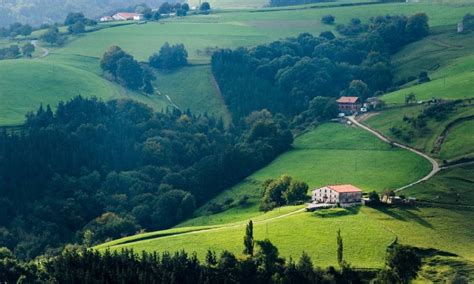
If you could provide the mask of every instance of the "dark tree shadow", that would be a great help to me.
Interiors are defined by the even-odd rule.
[[[413,207],[397,207],[397,213],[395,208],[391,207],[384,206],[381,206],[377,207],[373,207],[380,212],[385,214],[395,219],[402,221],[408,221],[412,220],[421,225],[427,228],[433,229],[434,227],[427,221],[412,211],[416,211],[421,212],[419,208]]]

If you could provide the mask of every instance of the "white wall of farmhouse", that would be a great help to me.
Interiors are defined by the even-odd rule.
[[[323,188],[316,189],[312,191],[312,200],[318,203],[352,203],[361,202],[362,192],[338,192],[328,187],[321,187]]]

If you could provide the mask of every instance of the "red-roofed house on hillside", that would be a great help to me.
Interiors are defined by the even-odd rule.
[[[352,185],[348,184],[341,185],[331,185],[316,189],[312,191],[312,201],[315,203],[325,203],[334,204],[338,203],[342,205],[343,204],[360,204],[362,199],[362,190]]]
[[[339,111],[345,114],[352,114],[359,111],[362,105],[360,100],[359,97],[348,97],[342,96],[336,101],[338,104]]]
[[[143,14],[133,13],[128,13],[120,12],[122,13],[118,13],[112,16],[113,19],[117,21],[123,21],[132,20],[139,21],[144,19],[144,18]]]

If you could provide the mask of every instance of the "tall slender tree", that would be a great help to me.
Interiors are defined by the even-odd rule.
[[[341,266],[342,268],[343,262],[343,240],[342,238],[340,228],[337,232],[337,259],[339,266]]]
[[[244,245],[245,247],[243,253],[250,256],[253,256],[254,250],[254,245],[253,228],[253,224],[252,220],[250,220],[246,227],[246,232],[244,238]]]

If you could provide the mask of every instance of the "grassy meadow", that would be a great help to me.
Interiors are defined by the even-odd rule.
[[[376,129],[388,137],[418,149],[426,153],[432,154],[435,158],[444,159],[452,159],[462,155],[472,153],[473,150],[470,141],[472,141],[472,132],[460,131],[457,129],[460,128],[468,131],[471,124],[465,122],[455,127],[449,131],[447,136],[441,148],[440,153],[431,153],[438,138],[449,123],[459,118],[474,115],[474,107],[471,105],[461,105],[457,106],[453,112],[447,115],[446,119],[439,121],[432,119],[428,121],[427,127],[429,131],[417,134],[412,141],[402,141],[393,135],[389,129],[393,127],[404,128],[410,126],[402,120],[404,116],[411,117],[415,117],[422,113],[424,109],[429,105],[418,105],[399,108],[388,109],[381,112],[366,119],[364,123]],[[465,124],[468,126],[463,126]]]
[[[418,4],[396,3],[342,7],[336,6],[347,1],[339,1],[335,3],[325,3],[286,8],[262,9],[217,10],[209,15],[191,15],[187,17],[170,19],[140,25],[125,23],[115,26],[101,24],[99,30],[79,36],[72,36],[63,47],[46,46],[50,51],[50,55],[39,60],[44,64],[19,62],[18,67],[11,63],[0,63],[27,80],[38,77],[39,83],[31,88],[26,84],[18,84],[7,75],[0,77],[0,86],[7,96],[6,103],[0,106],[0,125],[21,123],[26,112],[36,108],[41,103],[54,105],[60,100],[66,100],[77,94],[88,96],[93,95],[105,99],[121,97],[131,97],[148,104],[156,110],[164,109],[169,103],[165,97],[148,97],[124,90],[115,84],[103,79],[98,66],[98,61],[106,49],[112,45],[118,45],[141,61],[145,61],[166,42],[184,44],[188,51],[190,64],[208,64],[210,55],[206,50],[214,48],[235,48],[241,46],[252,46],[291,36],[295,36],[303,31],[317,34],[322,31],[335,29],[335,25],[325,25],[320,23],[321,16],[329,14],[336,16],[336,24],[349,22],[352,17],[359,17],[366,23],[370,17],[387,14],[404,14],[409,15],[423,11],[429,15],[431,26],[435,27],[449,25],[454,28],[454,24],[467,12],[474,12],[474,4],[457,3]],[[169,95],[172,101],[180,107],[191,110],[196,113],[207,113],[222,116],[225,121],[230,121],[230,117],[214,87],[207,67],[198,66],[182,69],[173,74],[158,74],[156,85],[161,93]],[[449,93],[451,97],[461,97],[470,96],[461,89],[470,87],[471,81],[467,75],[452,81],[448,80]],[[224,0],[216,0],[216,7],[229,7],[234,4],[242,8],[260,7],[264,3],[259,0],[245,0],[239,2]],[[386,95],[389,103],[403,100],[404,93]],[[36,31],[33,36],[39,36],[43,31]],[[432,97],[431,93],[427,92],[425,97]],[[422,85],[417,87],[425,88],[430,85]],[[1,45],[10,44],[2,40]],[[53,69],[58,72],[47,71]]]
[[[366,207],[347,209],[331,209],[314,212],[294,211],[302,207],[285,207],[257,216],[240,216],[254,220],[254,233],[256,239],[268,238],[277,246],[283,256],[297,258],[303,250],[311,256],[315,264],[321,266],[336,265],[335,253],[336,249],[335,235],[337,230],[341,229],[345,247],[344,254],[347,261],[355,267],[370,268],[382,267],[386,246],[396,239],[400,243],[428,249],[435,249],[442,252],[426,259],[417,283],[422,283],[445,280],[457,272],[467,273],[473,271],[474,253],[474,233],[471,229],[471,221],[474,216],[474,210],[464,207],[459,207],[453,198],[457,192],[467,197],[460,204],[472,204],[474,194],[469,194],[473,181],[473,166],[448,169],[442,172],[429,181],[407,189],[404,194],[417,197],[423,200],[431,200],[437,196],[443,208],[437,208],[433,200],[433,206],[396,208],[391,207],[373,208]],[[129,237],[100,245],[96,248],[118,250],[124,248],[132,248],[138,251],[174,251],[183,249],[196,252],[199,258],[203,259],[207,250],[212,249],[217,251],[230,250],[238,255],[242,254],[242,238],[245,228],[245,221],[209,226],[194,226],[188,222],[182,223],[183,227]],[[230,213],[239,214],[231,209]]]
[[[474,155],[474,120],[470,120],[457,125],[450,129],[446,138],[444,142],[441,147],[439,155],[441,159],[450,159],[463,156],[470,155]]]
[[[27,112],[36,110],[41,104],[55,107],[59,101],[65,101],[79,95],[86,97],[96,97],[104,100],[125,98],[134,99],[147,104],[159,111],[167,106],[167,101],[160,96],[150,97],[144,96],[124,89],[116,84],[104,79],[98,75],[99,68],[95,67],[98,63],[98,59],[84,58],[79,58],[72,56],[64,58],[51,56],[44,60],[27,60],[21,59],[0,61],[0,84],[1,88],[0,97],[1,102],[0,109],[0,125],[17,125],[22,123]]]
[[[357,128],[338,124],[329,123],[321,126],[297,138],[294,144],[294,149],[280,156],[266,167],[256,172],[237,185],[217,196],[212,202],[222,204],[229,200],[237,201],[245,195],[249,197],[248,203],[244,206],[234,206],[224,212],[212,215],[208,214],[206,205],[199,209],[196,218],[187,221],[179,226],[213,225],[241,221],[262,214],[258,209],[261,193],[260,187],[262,182],[270,178],[276,178],[284,174],[288,174],[294,178],[308,183],[311,189],[330,184],[339,184],[350,183],[356,185],[366,192],[375,191],[381,192],[385,189],[394,189],[414,181],[428,173],[431,169],[429,163],[413,153],[396,148],[392,148],[369,133]]]
[[[217,84],[213,83],[212,73],[209,65],[199,65],[197,66],[189,66],[171,73],[155,72],[157,79],[155,82],[155,87],[162,95],[167,95],[171,98],[173,103],[183,110],[191,109],[195,113],[201,114],[206,113],[215,117],[222,117],[225,123],[231,123],[231,116],[225,105],[224,101],[219,92]]]
[[[474,191],[472,190],[474,185],[474,165],[466,165],[468,166],[456,167],[444,170],[431,179],[406,190],[405,194],[416,197],[424,201],[442,204],[463,205],[472,206],[474,203]]]

